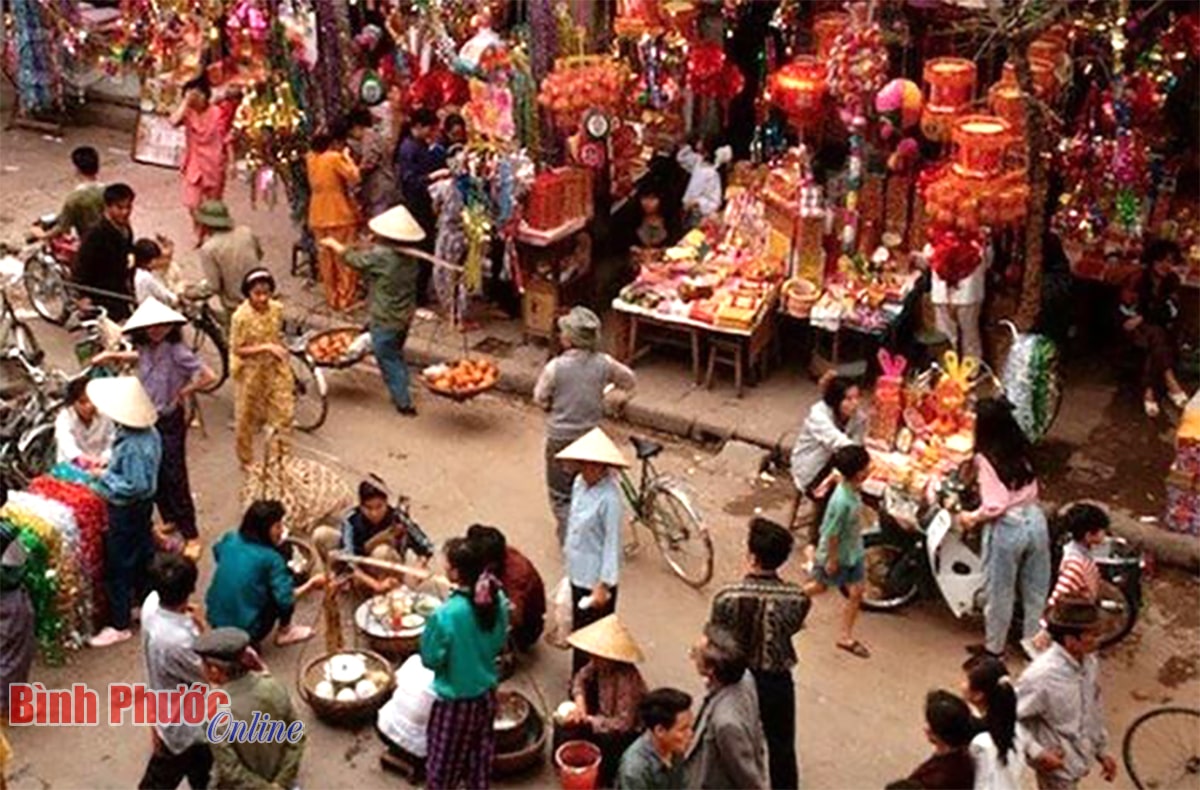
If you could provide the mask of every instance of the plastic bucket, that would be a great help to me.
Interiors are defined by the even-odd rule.
[[[600,749],[593,743],[580,740],[573,740],[561,744],[555,751],[554,760],[560,779],[561,786],[566,790],[594,790],[598,785],[600,766],[602,757]]]

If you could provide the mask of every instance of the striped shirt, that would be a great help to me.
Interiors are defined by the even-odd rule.
[[[1097,600],[1099,594],[1100,574],[1099,569],[1087,546],[1079,541],[1072,541],[1065,546],[1063,556],[1060,562],[1058,575],[1056,583],[1047,602],[1047,610],[1059,600],[1068,597],[1081,597],[1093,602]]]

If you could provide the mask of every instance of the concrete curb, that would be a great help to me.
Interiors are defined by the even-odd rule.
[[[670,411],[659,405],[642,402],[636,395],[615,394],[608,399],[607,412],[612,419],[689,440],[707,442],[736,440],[759,447],[767,454],[785,463],[790,455],[791,432],[770,436],[748,429],[739,428],[733,423]],[[1113,531],[1141,550],[1151,552],[1159,563],[1194,573],[1200,572],[1200,538],[1168,532],[1159,527],[1141,523],[1124,513],[1111,512]],[[531,400],[538,371],[499,359],[501,373],[496,390]],[[405,349],[409,362],[420,367],[450,361],[459,353],[427,341],[411,343]],[[306,316],[309,325],[318,328],[345,324],[349,321],[314,314]],[[377,370],[369,356],[366,365]]]

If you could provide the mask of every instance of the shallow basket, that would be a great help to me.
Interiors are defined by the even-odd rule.
[[[471,399],[483,393],[495,388],[495,383],[485,386],[480,386],[466,390],[447,390],[436,387],[422,374],[419,378],[428,391],[433,394],[442,397],[461,403]]]
[[[313,710],[319,718],[332,724],[343,725],[356,724],[373,717],[380,707],[389,699],[395,688],[394,669],[389,661],[381,655],[371,650],[353,649],[332,653],[326,653],[308,662],[297,678],[297,688],[300,695]],[[316,684],[325,678],[320,669],[322,665],[334,656],[343,653],[358,653],[366,659],[368,673],[381,671],[386,674],[388,681],[369,699],[342,702],[321,698],[314,691]]]
[[[349,353],[334,359],[329,359],[319,354],[318,348],[321,340],[332,337],[345,336],[349,338],[350,344],[364,332],[361,327],[338,327],[314,333],[308,337],[305,343],[305,351],[309,357],[317,366],[338,369],[349,367],[359,363],[369,352],[368,348],[356,353]]]
[[[498,778],[508,777],[530,771],[540,765],[545,760],[545,749],[549,734],[549,729],[537,708],[527,697],[515,691],[511,693],[521,697],[530,704],[530,713],[524,724],[524,740],[510,751],[503,751],[498,748],[494,751],[492,762],[493,775]]]

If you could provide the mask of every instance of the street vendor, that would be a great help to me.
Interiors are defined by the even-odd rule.
[[[417,416],[409,388],[409,372],[403,353],[411,322],[416,310],[419,268],[416,260],[403,252],[399,245],[418,242],[425,238],[425,232],[405,207],[399,205],[369,220],[369,227],[377,242],[371,248],[350,250],[339,240],[329,237],[320,238],[319,243],[343,258],[346,264],[360,273],[369,284],[370,335],[374,354],[394,405],[399,413],[406,416]]]
[[[573,627],[579,629],[615,612],[622,547],[622,524],[624,516],[624,499],[614,471],[629,466],[624,456],[602,429],[595,428],[559,453],[555,458],[578,465],[578,473],[574,478],[564,551],[567,577],[571,586]],[[577,648],[573,656],[573,672],[577,672],[587,663],[588,655]]]
[[[434,554],[434,545],[421,528],[405,514],[390,504],[386,486],[380,478],[372,476],[360,483],[358,490],[359,504],[347,514],[339,529],[327,526],[319,526],[313,530],[313,542],[328,566],[330,553],[339,550],[358,556],[365,556],[397,563],[407,563],[409,551],[415,555],[417,564],[425,568]],[[391,574],[378,578],[366,570],[356,567],[352,575],[356,583],[374,595],[388,591],[399,584],[400,580]]]
[[[567,638],[570,645],[589,656],[588,663],[574,674],[571,686],[572,701],[559,709],[565,714],[555,728],[555,745],[566,740],[582,739],[594,743],[601,751],[601,786],[609,787],[624,752],[640,734],[638,708],[647,691],[647,686],[636,665],[643,660],[643,655],[629,632],[616,615],[612,614],[574,632]]]
[[[111,457],[115,431],[113,421],[101,414],[87,396],[88,377],[81,376],[69,381],[66,390],[65,403],[55,418],[56,463],[75,463],[87,468],[101,468],[107,465]]]
[[[598,426],[604,415],[604,391],[610,383],[626,391],[634,390],[636,378],[631,369],[599,350],[601,326],[600,318],[588,308],[577,306],[558,320],[563,352],[545,365],[536,383],[533,396],[536,403],[549,411],[544,457],[547,486],[560,545],[564,542],[571,503],[573,476],[556,458],[562,450]]]
[[[1156,240],[1148,244],[1143,255],[1144,270],[1122,290],[1120,312],[1122,329],[1142,357],[1141,376],[1144,410],[1148,417],[1155,418],[1160,414],[1159,393],[1164,391],[1176,407],[1182,409],[1188,400],[1188,395],[1178,381],[1175,370],[1178,342],[1177,318],[1179,314],[1178,293],[1180,282],[1174,268],[1180,263],[1180,248],[1172,241]]]
[[[833,454],[840,448],[862,443],[867,427],[865,415],[860,412],[861,390],[850,379],[839,376],[831,371],[823,376],[818,385],[822,398],[812,406],[798,435],[791,454],[791,474],[798,493],[808,496],[815,503],[816,513],[810,526],[809,545],[815,546],[819,538],[819,529],[832,486]]]
[[[717,213],[722,208],[723,196],[720,168],[732,160],[732,149],[728,146],[717,147],[715,137],[698,137],[690,144],[684,145],[677,154],[677,163],[691,174],[683,198],[683,205],[687,227],[696,227],[704,219]]]

